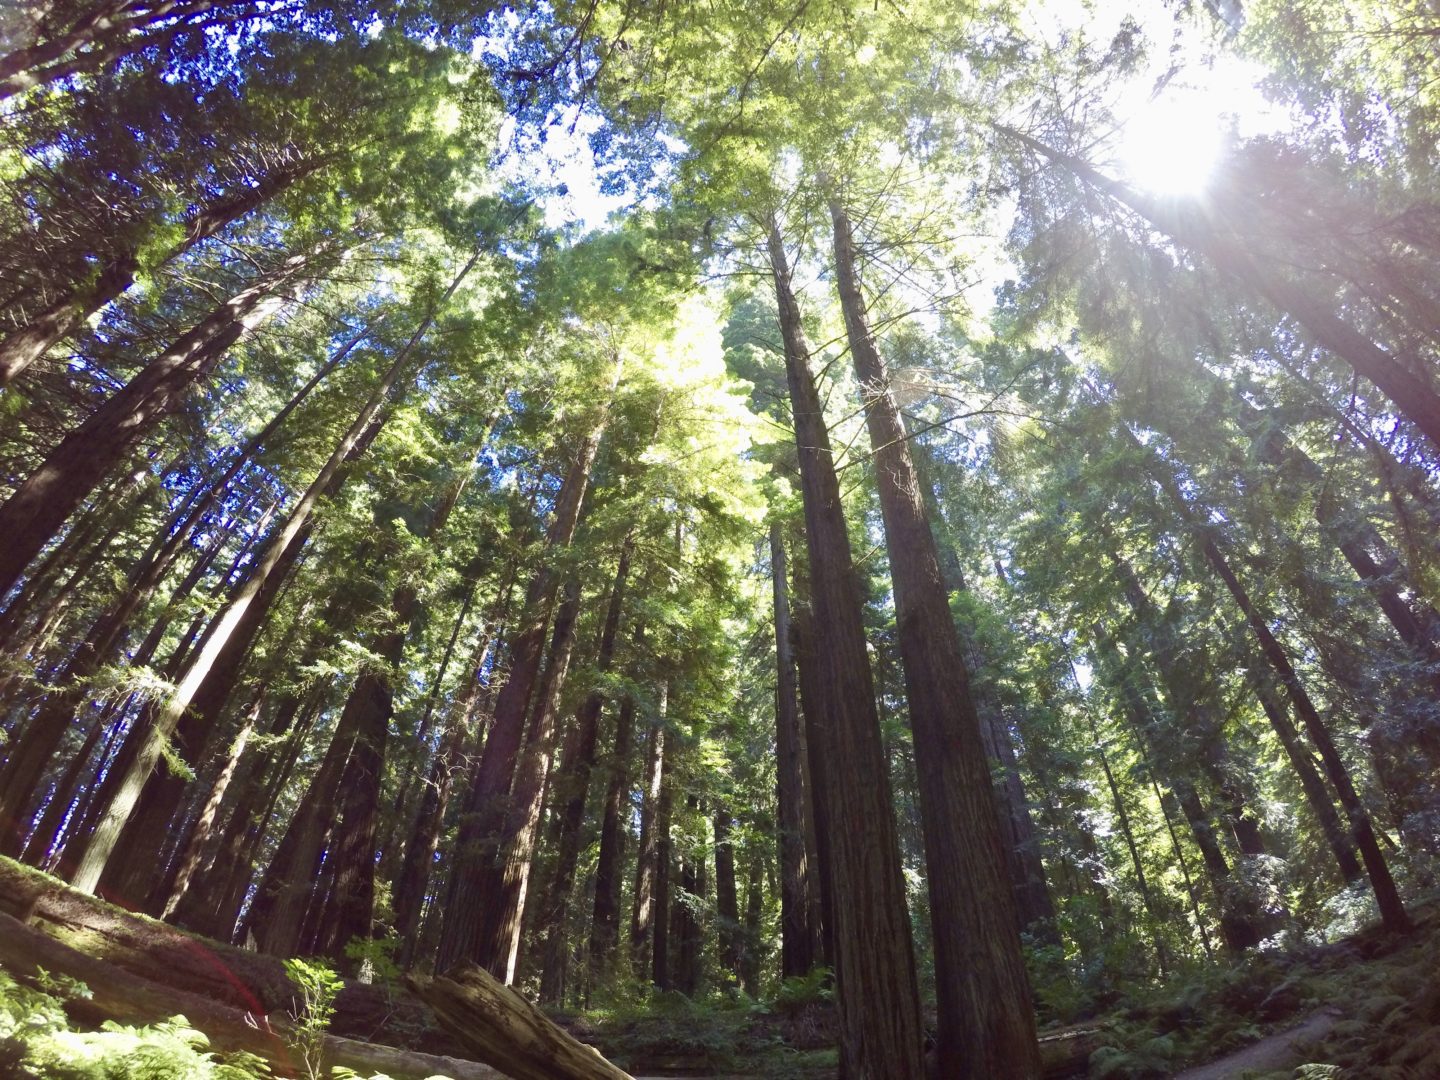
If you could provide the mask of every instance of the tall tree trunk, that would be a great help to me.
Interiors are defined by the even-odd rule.
[[[146,437],[180,404],[185,391],[211,371],[234,343],[276,311],[282,302],[281,291],[312,267],[314,256],[308,253],[288,258],[214,309],[206,318],[148,363],[122,389],[107,399],[54,449],[39,468],[20,484],[0,509],[0,534],[8,539],[0,554],[0,597],[9,592],[31,562],[85,498]]]
[[[565,915],[579,857],[581,828],[597,749],[599,721],[605,698],[600,687],[590,693],[580,708],[566,743],[561,772],[553,788],[555,802],[559,807],[557,818],[558,841],[555,866],[539,921],[553,942],[548,939],[542,974],[542,998],[548,990],[556,995],[563,986],[563,969],[565,961]],[[603,677],[612,667],[624,605],[624,597],[634,540],[628,536],[623,543],[596,651],[596,669]],[[629,707],[633,719],[633,702]]]
[[[100,268],[88,281],[78,283],[56,295],[44,309],[29,316],[23,325],[0,340],[0,389],[6,386],[58,342],[68,336],[94,314],[129,290],[140,267],[137,249],[131,246],[104,255]],[[150,269],[157,270],[264,204],[322,165],[320,158],[281,167],[252,186],[242,184],[238,190],[214,200],[188,219],[185,237],[160,256]]]
[[[791,626],[805,741],[805,761],[811,796],[808,806],[806,841],[807,857],[812,855],[816,871],[811,880],[812,913],[818,921],[817,946],[819,962],[829,967],[834,967],[835,948],[833,939],[835,920],[830,914],[836,903],[829,848],[830,827],[827,823],[830,805],[828,791],[828,765],[821,749],[825,742],[819,727],[824,723],[820,692],[816,685],[820,669],[814,655],[813,611],[810,602],[810,589],[807,566],[808,556],[803,551],[793,559],[793,584],[796,601]]]
[[[273,571],[284,561],[291,542],[302,542],[316,504],[351,456],[362,451],[382,421],[381,410],[410,364],[411,353],[440,310],[481,257],[478,249],[431,309],[397,355],[326,462],[281,527],[271,537],[247,577],[215,620],[213,631],[158,714],[146,745],[126,774],[121,787],[94,831],[71,884],[85,891],[93,891],[164,745],[215,668],[218,678],[233,680],[244,657],[238,643],[259,630],[246,625],[252,604],[263,610],[269,606],[263,592],[279,588]],[[238,645],[229,645],[234,636]]]
[[[714,818],[716,903],[718,959],[722,968],[738,984],[741,978],[741,966],[743,955],[743,929],[740,922],[734,850],[729,809],[722,806],[717,809]]]
[[[1403,353],[1391,354],[1334,314],[1334,300],[1288,280],[1278,262],[1262,258],[1246,235],[1205,203],[1191,207],[1152,198],[1106,176],[1085,161],[1052,148],[1034,138],[1000,124],[993,124],[995,130],[1070,171],[1078,178],[1136,212],[1180,244],[1201,253],[1223,272],[1236,278],[1267,302],[1297,320],[1317,343],[1378,388],[1389,399],[1397,414],[1409,420],[1436,448],[1440,448],[1440,396],[1427,379],[1416,373],[1428,366],[1420,358]]]
[[[627,694],[621,701],[616,723],[614,748],[604,768],[609,777],[604,798],[599,847],[594,878],[595,886],[589,947],[589,986],[597,985],[612,968],[619,945],[621,886],[625,833],[622,812],[628,807],[629,777],[628,772],[635,712],[634,698]],[[549,922],[551,936],[547,939],[541,999],[558,1002],[564,994],[566,938],[562,921]],[[558,868],[552,886],[552,903],[565,905],[573,885],[574,861],[563,883]]]
[[[762,860],[759,851],[755,850],[749,855],[747,875],[747,899],[740,973],[741,988],[749,996],[758,997],[760,984],[760,959],[761,923],[763,911]]]
[[[675,945],[668,976],[674,989],[692,999],[699,989],[701,927],[698,913],[705,896],[703,849],[692,848],[683,852],[678,862],[679,876],[679,891],[684,895],[673,905],[671,937]],[[688,818],[693,822],[698,820],[703,828],[699,796],[691,794],[687,799]]]
[[[1236,891],[1228,862],[1219,843],[1210,817],[1205,811],[1199,795],[1186,773],[1193,766],[1188,762],[1167,759],[1159,762],[1162,773],[1190,829],[1215,896],[1223,938],[1231,953],[1239,953],[1259,943],[1263,937],[1255,914]],[[1159,733],[1151,712],[1115,644],[1098,624],[1093,624],[1092,633],[1100,666],[1108,682],[1116,690],[1143,752],[1147,735],[1154,740]],[[1152,778],[1156,774],[1150,765]]]
[[[559,582],[555,568],[547,563],[538,569],[527,590],[519,626],[509,640],[510,670],[497,699],[494,718],[461,817],[436,970],[444,972],[461,961],[479,959],[482,914],[496,854],[496,842],[508,810],[508,796],[521,746],[529,705],[542,660],[544,639]],[[585,437],[563,480],[545,544],[548,553],[566,549],[572,541],[605,423],[603,412]]]
[[[666,730],[668,706],[668,681],[662,681],[658,688],[658,714],[651,722],[647,741],[646,768],[641,806],[630,936],[632,962],[637,978],[647,974],[653,944],[655,917],[655,892],[659,844],[656,820],[660,800],[666,753]]]
[[[937,1057],[941,1073],[957,1077],[1039,1077],[1040,1059],[1016,913],[980,721],[969,686],[969,674],[947,598],[947,592],[905,430],[890,392],[888,374],[869,328],[858,273],[851,225],[839,198],[831,198],[837,285],[870,436],[887,543],[907,701],[913,730],[930,899],[938,1014]]]
[[[1260,612],[1219,547],[1212,528],[1186,498],[1170,466],[1144,447],[1123,424],[1119,429],[1127,445],[1144,453],[1150,470],[1183,519],[1201,543],[1202,556],[1222,582],[1244,616],[1262,655],[1287,695],[1295,712],[1320,754],[1322,762],[1350,822],[1353,838],[1365,865],[1385,927],[1397,933],[1409,932],[1411,925],[1379,844],[1369,817],[1325,723],[1283,647],[1270,629],[1269,620]],[[1334,811],[1322,789],[1311,802],[1322,822],[1326,810]],[[1286,740],[1281,725],[1276,728],[1283,744]],[[1314,783],[1305,790],[1314,791]]]
[[[484,687],[480,677],[508,618],[519,564],[517,559],[512,560],[484,621],[487,629],[482,635],[462,685],[466,690],[452,706],[440,746],[424,783],[421,800],[404,852],[395,888],[396,931],[401,943],[400,965],[407,967],[416,959],[422,911],[456,775],[463,769],[463,751],[478,721],[478,709]]]
[[[579,582],[571,580],[555,616],[547,663],[536,693],[526,746],[518,762],[509,805],[501,831],[493,838],[497,851],[486,876],[489,887],[483,890],[484,904],[475,955],[479,963],[507,985],[514,983],[522,926],[522,920],[546,785],[553,757],[557,708],[573,649],[580,602]]]
[[[667,747],[667,752],[660,764],[658,795],[653,822],[655,844],[652,939],[652,949],[649,957],[651,982],[658,990],[667,991],[672,988],[670,939],[672,866],[673,848],[671,833],[676,755],[673,747]]]
[[[778,842],[781,870],[781,977],[804,976],[816,963],[816,930],[806,840],[809,795],[804,756],[804,741],[798,705],[798,688],[793,652],[785,550],[779,521],[770,522],[770,544],[777,669],[777,693],[776,716]]]
[[[922,1032],[914,957],[895,829],[889,778],[881,741],[857,583],[823,407],[816,388],[781,235],[772,220],[768,246],[777,298],[800,469],[811,580],[813,651],[821,715],[811,721],[830,771],[824,794],[829,805],[824,816],[836,904],[831,910],[841,1028],[841,1069],[849,1076],[913,1078],[922,1075]]]

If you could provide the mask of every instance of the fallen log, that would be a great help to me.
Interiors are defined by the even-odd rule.
[[[1102,1043],[1103,1028],[1092,1024],[1069,1027],[1042,1033],[1038,1039],[1044,1080],[1061,1080],[1065,1078],[1087,1075],[1090,1056]]]
[[[575,1039],[545,1016],[539,1008],[474,963],[465,963],[434,979],[407,977],[407,983],[432,1009],[440,1023],[478,1059],[488,1063],[515,1080],[632,1080],[631,1076],[604,1058],[597,1050]]]
[[[265,1015],[290,1008],[295,992],[280,959],[204,938],[141,914],[130,912],[89,894],[73,890],[60,880],[9,859],[0,858],[0,910],[87,954],[170,989],[192,993],[243,1012]],[[348,982],[336,1000],[331,1029],[335,1034],[445,1056],[463,1056],[462,1047],[439,1028],[425,1005],[403,990],[392,993],[379,986]]]
[[[151,1024],[179,1015],[209,1039],[212,1050],[219,1052],[247,1051],[267,1060],[280,1075],[296,1075],[299,1070],[290,1023],[278,1016],[269,1017],[223,1005],[201,995],[167,987],[90,956],[16,920],[12,915],[0,913],[0,965],[19,977],[34,977],[42,966],[51,976],[62,975],[84,982],[92,996],[67,1000],[66,1009],[79,1022],[94,1024],[106,1020],[135,1025]],[[371,1044],[329,1035],[324,1037],[324,1059],[328,1065],[346,1067],[365,1075],[380,1071],[398,1080],[420,1080],[439,1075],[458,1080],[505,1080],[502,1074],[482,1063]]]

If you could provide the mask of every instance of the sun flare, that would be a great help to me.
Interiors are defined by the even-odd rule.
[[[1223,118],[1202,95],[1188,95],[1157,99],[1140,108],[1124,126],[1120,151],[1120,164],[1133,183],[1157,194],[1181,196],[1198,194],[1204,189],[1221,151]]]

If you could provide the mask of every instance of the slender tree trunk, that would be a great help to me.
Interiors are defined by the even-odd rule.
[[[781,977],[804,976],[816,963],[816,933],[806,841],[809,792],[805,774],[804,741],[799,712],[797,679],[792,646],[786,558],[779,521],[771,521],[770,542],[777,669],[777,694],[776,717],[778,840],[781,869]]]
[[[655,841],[652,946],[650,957],[650,975],[652,984],[661,991],[672,989],[671,970],[671,893],[673,846],[671,835],[675,764],[675,755],[671,746],[660,764],[658,797],[653,824]]]
[[[1270,629],[1269,621],[1257,608],[1220,549],[1211,528],[1185,498],[1170,467],[1153,453],[1145,452],[1153,473],[1181,516],[1201,542],[1202,554],[1243,614],[1261,652],[1321,756],[1324,767],[1350,822],[1354,842],[1363,860],[1386,928],[1401,934],[1411,930],[1411,924],[1376,837],[1368,814],[1326,725],[1300,679],[1286,651]],[[1322,788],[1311,801],[1318,817],[1333,809]],[[1138,440],[1121,424],[1120,432],[1130,446],[1144,450]]]
[[[1207,536],[1203,544],[1205,557],[1225,583],[1237,605],[1241,608],[1266,660],[1289,697],[1296,713],[1320,754],[1322,762],[1350,822],[1353,839],[1361,854],[1386,928],[1398,933],[1409,932],[1411,924],[1378,842],[1369,817],[1328,729],[1290,661],[1288,654],[1270,630],[1267,620],[1259,613],[1213,540]]]
[[[150,362],[120,390],[105,401],[52,451],[43,464],[16,489],[0,509],[0,534],[8,539],[0,554],[0,595],[6,594],[76,508],[112,470],[179,405],[185,391],[210,372],[233,345],[277,310],[284,299],[278,294],[313,265],[313,255],[292,256],[214,309],[205,319]]]
[[[718,808],[714,818],[716,902],[718,958],[722,969],[732,977],[736,984],[740,983],[743,952],[743,929],[740,921],[734,852],[729,809],[722,806]]]
[[[668,682],[661,682],[658,688],[658,716],[651,721],[646,754],[646,768],[640,819],[630,937],[632,962],[637,978],[647,974],[653,944],[655,917],[655,894],[659,845],[656,818],[660,800],[666,750],[665,746],[668,703]]]
[[[619,945],[621,886],[625,833],[622,813],[628,806],[629,778],[628,771],[635,711],[635,700],[627,694],[621,701],[616,724],[614,749],[605,769],[609,775],[604,800],[599,849],[597,857],[589,955],[590,986],[597,985],[612,968]],[[549,980],[542,976],[542,999],[559,1002],[564,992],[566,940],[562,923],[552,922],[545,957],[545,974]],[[552,891],[553,902],[564,906],[574,883],[573,861],[571,871],[563,884],[557,871]]]
[[[815,679],[822,716],[810,720],[831,773],[825,786],[828,811],[822,824],[827,828],[835,904],[831,911],[841,1026],[841,1068],[848,1076],[912,1078],[922,1075],[922,1031],[913,950],[896,836],[888,772],[883,754],[857,584],[823,408],[810,369],[810,356],[790,281],[790,273],[779,228],[771,222],[768,248],[777,297],[800,468],[812,589]]]
[[[747,875],[747,897],[743,944],[744,949],[740,964],[740,978],[742,990],[751,997],[758,997],[760,982],[760,958],[761,924],[763,911],[762,868],[761,854],[757,851],[750,853]]]
[[[59,294],[42,310],[27,318],[25,324],[0,340],[0,389],[5,387],[58,342],[68,336],[94,314],[129,290],[139,269],[138,253],[132,246],[106,256],[97,274]],[[252,186],[241,186],[239,190],[218,198],[190,218],[184,239],[164,253],[151,269],[161,268],[228,226],[266,203],[305,176],[320,168],[321,159],[284,166]]]
[[[1039,1077],[1039,1052],[1012,891],[980,722],[969,687],[969,674],[947,598],[947,592],[905,430],[889,388],[888,374],[869,328],[859,280],[851,225],[839,199],[831,198],[837,285],[871,440],[894,591],[899,642],[915,750],[930,897],[938,1011],[938,1063],[942,1074],[958,1077]]]
[[[1241,896],[1237,895],[1230,869],[1210,819],[1193,784],[1186,776],[1188,764],[1182,761],[1163,760],[1159,763],[1167,785],[1173,793],[1200,852],[1217,904],[1222,932],[1227,948],[1236,954],[1257,944],[1263,937],[1254,914]],[[1095,624],[1092,628],[1098,659],[1111,685],[1115,687],[1143,750],[1146,733],[1156,736],[1156,724],[1142,695],[1135,685],[1113,641]],[[1156,776],[1153,763],[1150,767],[1152,777]]]
[[[559,582],[554,567],[543,564],[532,580],[525,598],[520,628],[513,632],[509,644],[510,670],[497,699],[494,719],[461,817],[436,970],[444,972],[463,960],[479,960],[482,914],[496,854],[496,841],[508,810],[508,795],[520,751],[529,704],[540,669],[545,635]],[[585,438],[564,479],[546,539],[546,550],[553,552],[570,546],[604,427],[603,413]]]
[[[177,688],[161,709],[146,745],[126,775],[119,790],[93,835],[71,883],[77,888],[92,892],[111,856],[115,844],[164,745],[215,668],[232,681],[244,656],[238,645],[230,648],[233,664],[218,665],[233,636],[239,642],[259,629],[245,626],[252,604],[263,610],[269,606],[262,592],[279,588],[273,572],[282,563],[292,542],[302,542],[315,506],[345,464],[364,447],[383,421],[381,410],[407,368],[412,351],[443,306],[480,258],[479,250],[460,271],[394,359],[321,470],[255,561],[248,577],[216,619],[210,638],[188,667]]]

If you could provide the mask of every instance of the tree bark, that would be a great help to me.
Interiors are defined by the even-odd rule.
[[[922,1031],[912,942],[896,837],[889,778],[882,746],[853,561],[823,408],[816,388],[781,235],[775,222],[770,222],[768,246],[778,305],[801,476],[812,591],[815,679],[820,715],[809,720],[830,771],[824,794],[828,804],[822,825],[827,831],[835,904],[831,911],[841,1030],[841,1071],[853,1076],[911,1078],[923,1075]]]
[[[914,737],[931,912],[938,1014],[937,1058],[942,1074],[957,1077],[1039,1077],[1040,1066],[1032,1007],[991,776],[965,662],[905,430],[890,392],[888,374],[870,331],[859,279],[851,224],[839,198],[831,198],[836,277],[853,362],[866,415],[887,542],[906,695]]]
[[[612,969],[619,945],[621,890],[625,834],[622,812],[628,806],[629,778],[628,774],[635,710],[635,700],[627,694],[621,701],[616,724],[614,748],[606,767],[609,777],[604,798],[599,848],[594,879],[595,883],[589,950],[590,985],[596,985]],[[559,923],[550,923],[552,936],[547,942],[546,972],[551,972],[552,964],[559,969],[558,982],[552,977],[549,1000],[558,1001],[563,994],[566,938]],[[573,884],[573,864],[562,895],[558,870],[553,895],[557,901],[564,902]],[[542,998],[546,988],[542,977]]]
[[[0,597],[9,592],[31,562],[85,498],[166,417],[177,408],[186,390],[211,371],[235,343],[276,311],[284,299],[278,294],[312,267],[314,256],[309,253],[289,257],[221,304],[192,329],[147,364],[121,390],[109,397],[52,451],[41,466],[16,488],[0,510],[0,532],[8,539],[0,554]]]
[[[559,582],[554,566],[543,564],[533,577],[525,597],[520,624],[509,640],[510,669],[497,699],[494,718],[460,821],[442,931],[437,970],[444,971],[460,961],[478,959],[487,872],[495,857],[495,841],[508,810],[508,795],[521,747],[530,701],[541,664],[544,639]],[[564,550],[572,542],[605,422],[602,413],[584,439],[562,483],[544,546],[549,553]]]
[[[596,757],[600,715],[606,698],[598,687],[589,694],[578,712],[566,744],[560,775],[553,787],[553,801],[558,804],[558,845],[555,866],[540,924],[559,942],[559,954],[552,957],[547,947],[545,968],[550,971],[552,992],[564,961],[565,914],[579,856],[581,827],[589,791],[591,773]],[[633,542],[628,536],[622,548],[596,651],[596,670],[603,677],[612,667],[622,613]]]
[[[632,963],[637,977],[642,977],[648,972],[654,932],[658,842],[656,815],[660,800],[666,749],[665,745],[668,704],[668,681],[662,681],[659,686],[658,716],[651,722],[647,741],[646,768],[640,818],[630,936]]]
[[[779,521],[771,521],[770,542],[777,671],[776,723],[778,840],[781,874],[781,977],[804,976],[815,966],[817,933],[806,841],[809,795],[804,756],[804,738],[799,714],[797,677],[793,650],[785,550]]]
[[[740,981],[743,945],[736,877],[735,857],[729,810],[723,806],[718,808],[714,818],[716,905],[718,958],[721,966],[738,985]]]
[[[262,612],[268,608],[266,589],[272,597],[279,584],[273,572],[285,559],[291,543],[302,542],[316,504],[351,456],[362,451],[384,421],[381,410],[408,367],[411,353],[447,301],[480,258],[479,250],[462,268],[401,349],[314,480],[258,556],[244,584],[239,587],[215,621],[211,635],[187,669],[176,690],[161,708],[147,743],[123,779],[121,787],[92,836],[72,882],[79,888],[91,890],[97,885],[122,830],[164,745],[216,667],[232,686],[245,650],[258,628],[258,617],[249,613],[252,605]],[[225,666],[217,664],[230,647]]]
[[[545,790],[553,756],[558,705],[573,650],[580,600],[579,582],[570,580],[554,621],[547,663],[536,693],[527,743],[518,763],[502,830],[493,839],[496,848],[494,862],[487,868],[485,887],[478,893],[485,898],[475,956],[482,967],[509,985],[514,982],[524,910]]]
[[[631,1080],[629,1075],[606,1061],[596,1050],[575,1040],[514,990],[505,986],[476,964],[463,963],[442,977],[431,980],[408,979],[408,984],[434,1011],[442,1026],[471,1052],[513,1080]]]

